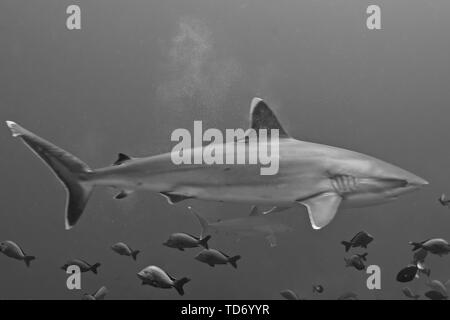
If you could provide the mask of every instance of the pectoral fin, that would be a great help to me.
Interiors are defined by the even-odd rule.
[[[193,197],[186,196],[182,195],[175,194],[164,192],[160,192],[160,194],[164,196],[167,200],[169,204],[174,204],[179,202],[185,200],[193,198]]]
[[[300,202],[302,204],[307,208],[311,224],[314,229],[320,229],[329,224],[334,217],[337,211],[342,199],[338,194],[334,193],[324,193],[319,195]]]

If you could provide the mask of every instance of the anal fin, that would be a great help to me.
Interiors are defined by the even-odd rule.
[[[307,208],[311,224],[314,229],[318,230],[329,224],[334,217],[342,200],[341,196],[335,193],[323,193],[312,198],[302,201],[298,201],[302,204]]]

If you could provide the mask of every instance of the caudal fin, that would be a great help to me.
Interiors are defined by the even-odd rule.
[[[88,181],[89,174],[92,174],[91,169],[83,162],[68,152],[45,140],[31,132],[23,128],[19,125],[11,121],[5,121],[12,133],[13,137],[20,137],[27,146],[39,157],[46,163],[57,177],[63,184],[67,191],[66,210],[65,225],[66,229],[72,228],[77,222],[81,216],[93,189],[93,184]]]
[[[98,270],[96,269],[102,265],[99,263],[94,263],[96,264],[92,265],[90,270],[95,274],[98,274]]]
[[[183,286],[191,280],[191,279],[190,279],[186,277],[174,281],[173,286],[177,291],[180,295],[184,295],[184,290]]]
[[[345,251],[348,252],[352,245],[352,243],[347,241],[342,241],[341,244],[343,244],[345,247]]]
[[[237,262],[240,258],[241,260],[241,256],[239,255],[235,255],[237,256],[230,257],[228,261],[236,270],[237,268]]]
[[[199,244],[203,247],[207,249],[209,249],[208,244],[209,239],[210,241],[211,236],[209,235],[207,236],[203,238],[202,237],[200,241],[199,239]]]
[[[27,267],[31,267],[30,266],[31,261],[36,259],[35,256],[25,256],[24,259],[24,261]]]
[[[199,222],[201,226],[201,229],[200,238],[203,238],[206,233],[207,233],[209,226],[209,225],[208,221],[199,214],[190,206],[188,206],[188,208],[195,216]]]
[[[133,260],[137,261],[135,260],[137,260],[137,255],[141,252],[138,250],[134,250],[136,251],[132,251],[131,255],[132,255]]]
[[[413,246],[412,251],[415,251],[419,249],[420,248],[422,248],[422,243],[413,242],[409,242],[409,244]]]

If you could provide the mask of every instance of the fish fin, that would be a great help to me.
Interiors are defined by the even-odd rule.
[[[160,194],[164,196],[167,200],[169,204],[174,204],[182,201],[185,200],[193,198],[193,197],[182,195],[173,194],[166,192],[160,192]]]
[[[184,290],[183,286],[190,281],[190,279],[186,277],[174,281],[173,286],[177,291],[180,295],[184,295]]]
[[[120,165],[127,161],[132,160],[132,158],[125,154],[121,153],[118,154],[118,159],[113,163],[113,167],[114,166]]]
[[[207,264],[211,267],[215,267],[215,265],[213,264]]]
[[[49,166],[52,171],[63,184],[67,191],[66,211],[65,224],[66,229],[71,229],[77,222],[82,214],[93,189],[93,183],[88,181],[90,177],[94,172],[82,161],[68,152],[58,147],[52,143],[44,139],[25,129],[19,125],[11,121],[6,121],[7,125],[12,133],[13,137],[20,137],[25,144],[40,158]]]
[[[91,266],[90,270],[95,274],[98,274],[98,272],[97,268],[101,266],[101,264],[99,263],[95,263],[95,264]]]
[[[258,207],[254,205],[253,207],[252,205],[251,211],[249,215],[250,217],[253,216],[257,216],[262,214],[258,208]]]
[[[123,190],[121,191],[113,197],[115,198],[113,199],[119,200],[123,199],[129,196],[133,191],[127,190]]]
[[[359,254],[358,256],[364,261],[367,261],[367,257],[368,253],[367,252],[363,254]]]
[[[412,251],[415,251],[419,249],[420,248],[422,248],[422,243],[413,242],[409,242],[409,244],[413,246]]]
[[[178,250],[183,251],[185,251],[184,248],[178,248]]]
[[[140,252],[140,250],[135,250],[131,252],[131,255],[133,259],[134,260],[136,261],[137,260],[137,256]]]
[[[278,212],[284,211],[291,208],[292,207],[287,207],[279,206],[281,207],[275,206],[274,207],[262,213],[265,214],[270,214]]]
[[[338,194],[334,193],[324,193],[309,199],[299,202],[307,208],[311,224],[314,229],[318,230],[329,224],[336,214],[337,211],[342,199]]]
[[[345,247],[345,251],[348,252],[352,245],[352,242],[344,241],[342,241],[341,244],[343,244]]]
[[[202,239],[203,237],[206,233],[210,225],[209,225],[208,221],[199,214],[190,206],[188,206],[188,208],[195,216],[199,222],[201,226],[200,238]]]
[[[265,129],[269,130],[274,129],[278,129],[279,137],[288,138],[290,137],[283,128],[279,122],[277,118],[273,112],[270,108],[262,99],[256,97],[252,99],[250,110],[250,129],[246,133],[246,137],[256,134],[257,136],[260,129]]]
[[[210,240],[211,236],[209,235],[205,237],[200,239],[199,242],[199,244],[203,247],[207,249],[209,249],[208,242]]]
[[[228,260],[231,265],[236,269],[237,269],[237,261],[242,258],[241,257],[240,255],[235,255],[237,256],[230,257]]]
[[[266,239],[269,243],[271,248],[272,247],[276,247],[277,245],[277,241],[276,237],[274,233],[270,233],[270,234],[266,236]]]
[[[31,261],[36,259],[36,257],[34,256],[25,256],[24,259],[24,261],[27,267],[31,267],[30,266]]]

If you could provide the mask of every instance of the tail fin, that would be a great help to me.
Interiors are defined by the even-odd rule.
[[[206,233],[209,227],[209,225],[208,221],[199,214],[190,206],[188,206],[188,209],[191,210],[196,217],[200,224],[202,229],[200,234],[200,238],[204,238],[203,237]]]
[[[136,262],[137,256],[140,252],[139,250],[134,250],[136,251],[132,251],[131,255],[132,255],[133,260],[135,260]]]
[[[24,259],[24,261],[27,267],[31,267],[30,266],[31,261],[37,259],[33,256],[25,256]]]
[[[230,257],[228,260],[229,263],[236,269],[237,269],[237,261],[242,258],[241,257],[240,255],[235,255],[237,256]]]
[[[367,261],[367,257],[368,253],[366,251],[366,253],[358,255],[363,261]]]
[[[92,265],[90,270],[95,274],[98,274],[98,270],[96,269],[102,265],[99,263],[94,263],[96,264]]]
[[[184,290],[183,286],[191,280],[191,279],[190,279],[186,277],[179,279],[180,280],[175,280],[173,285],[174,287],[180,295],[184,295]]]
[[[200,241],[199,239],[199,244],[203,247],[207,249],[209,249],[208,244],[209,239],[210,241],[211,236],[209,235],[207,236],[203,238],[202,237]]]
[[[27,130],[23,128],[19,125],[11,121],[6,121],[7,125],[11,130],[13,137],[20,137],[27,146],[39,157],[46,163],[65,187],[67,191],[66,211],[65,224],[66,229],[72,228],[77,222],[82,214],[93,189],[93,185],[87,182],[87,178],[91,170],[87,165],[73,155]]]
[[[352,245],[352,243],[347,241],[342,241],[341,244],[343,244],[345,247],[345,251],[348,252]]]
[[[420,248],[422,248],[422,243],[413,242],[409,242],[409,244],[413,246],[412,252],[413,251],[415,251],[419,249]]]

